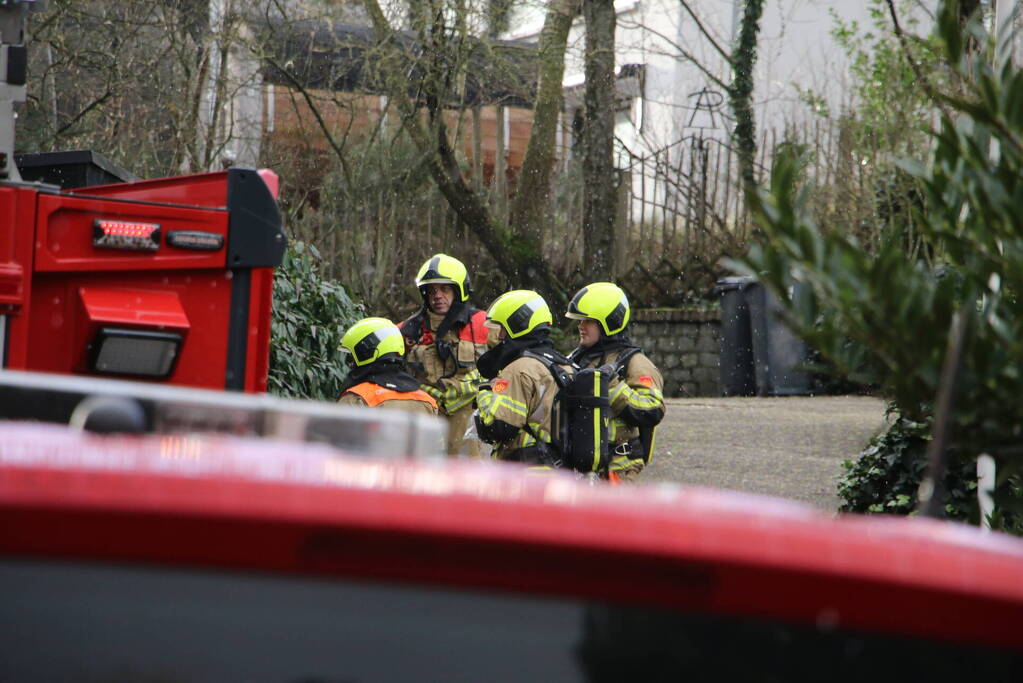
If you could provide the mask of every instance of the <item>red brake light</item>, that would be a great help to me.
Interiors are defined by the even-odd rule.
[[[160,244],[160,224],[125,221],[118,221],[102,219],[96,219],[94,223],[93,236],[93,247],[133,250],[154,251],[158,249]]]

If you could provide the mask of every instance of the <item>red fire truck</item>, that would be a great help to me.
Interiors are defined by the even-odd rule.
[[[59,191],[36,184],[3,183],[0,187],[0,215],[5,216],[0,237],[0,348],[5,368],[25,370],[127,377],[188,386],[263,392],[267,382],[273,266],[279,265],[286,245],[274,196],[278,182],[272,172],[234,168],[215,173]]]
[[[96,162],[93,154],[86,161],[70,159],[75,153],[23,156],[18,159],[39,183],[23,182],[14,154],[13,103],[24,100],[26,53],[23,37],[26,13],[43,2],[0,2],[0,223],[0,367],[20,370],[119,377],[177,385],[254,392],[266,391],[273,268],[280,264],[286,244],[276,203],[278,179],[271,171],[235,168],[213,173],[136,182],[91,185],[96,176],[87,172]]]

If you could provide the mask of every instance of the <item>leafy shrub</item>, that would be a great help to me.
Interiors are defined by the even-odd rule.
[[[918,503],[917,493],[926,469],[926,449],[930,439],[931,421],[917,422],[900,416],[894,419],[887,430],[875,437],[855,461],[848,460],[842,463],[844,471],[838,482],[838,496],[844,500],[840,512],[906,515],[914,514]],[[945,513],[948,518],[979,523],[976,503],[978,486],[975,461],[950,452],[950,468],[945,477],[942,498]],[[989,521],[992,528],[1023,536],[1023,480],[1014,475],[1001,478],[997,484],[996,497],[1000,503]],[[889,406],[889,416],[895,406]]]
[[[989,45],[991,53],[979,56],[965,51],[963,29],[954,2],[940,2],[936,25],[950,70],[960,81],[959,93],[935,93],[942,109],[933,152],[928,164],[902,162],[918,182],[922,219],[913,225],[921,248],[907,250],[898,232],[892,230],[874,250],[867,250],[857,236],[820,228],[808,208],[812,187],[803,184],[800,160],[786,153],[776,157],[769,190],[750,195],[751,207],[764,236],[736,266],[741,274],[754,275],[778,296],[792,326],[844,376],[873,385],[897,404],[906,434],[887,434],[880,447],[850,470],[856,489],[847,488],[846,500],[875,497],[855,504],[857,509],[911,510],[924,449],[921,442],[933,416],[933,405],[940,388],[955,386],[955,402],[948,421],[948,471],[970,480],[980,453],[994,457],[1000,482],[993,495],[1007,518],[1023,512],[1018,483],[1023,474],[1023,372],[1023,239],[1020,235],[1019,199],[1023,194],[1023,125],[1018,102],[1023,101],[1023,73],[1013,65],[1011,43],[989,44],[982,25],[973,21],[967,28],[977,45]],[[950,340],[958,340],[956,382],[951,386],[941,372]],[[973,508],[975,495],[963,495],[961,505]],[[798,282],[810,296],[793,297]],[[956,496],[961,487],[952,485],[948,493]]]
[[[893,420],[888,429],[872,439],[869,445],[856,460],[843,462],[844,473],[839,480],[838,495],[844,502],[839,511],[848,512],[895,514],[907,515],[914,511],[918,503],[917,492],[926,468],[926,449],[930,439],[930,421],[919,422],[900,416]],[[948,472],[945,481],[945,512],[951,519],[969,519],[971,506],[976,497],[977,484],[975,467],[971,461],[967,461]]]
[[[281,267],[277,269],[274,284],[274,303],[271,332],[269,392],[278,396],[335,401],[339,396],[341,386],[347,374],[344,356],[338,349],[344,330],[362,316],[362,306],[353,302],[344,285],[321,277],[315,264],[321,256],[314,246],[294,241],[289,247]]]

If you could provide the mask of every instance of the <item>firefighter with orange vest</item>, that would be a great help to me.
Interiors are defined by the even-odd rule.
[[[399,328],[387,319],[374,317],[360,320],[347,330],[341,341],[341,349],[348,354],[349,374],[343,386],[339,404],[376,407],[437,414],[438,407],[434,398],[420,388],[420,382],[405,371],[403,359],[405,344]]]
[[[406,360],[410,373],[421,382],[421,388],[436,399],[440,412],[448,421],[448,453],[452,456],[479,457],[481,444],[474,438],[466,439],[481,378],[476,367],[478,358],[498,341],[496,332],[485,327],[486,312],[472,307],[468,302],[471,291],[470,280],[465,265],[456,258],[443,254],[435,254],[422,265],[415,279],[423,300],[422,309],[399,325],[406,343]]]

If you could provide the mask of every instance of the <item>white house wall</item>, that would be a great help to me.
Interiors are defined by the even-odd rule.
[[[724,84],[732,79],[726,61],[677,0],[619,0],[615,4],[618,20],[616,35],[616,65],[645,64],[644,96],[631,104],[631,116],[619,115],[615,131],[623,149],[616,162],[623,169],[633,165],[633,195],[642,206],[639,215],[649,219],[650,203],[662,201],[666,189],[659,186],[650,169],[637,174],[636,159],[662,153],[677,161],[685,144],[691,148],[697,138],[727,142],[732,125],[724,88],[682,55],[686,51]],[[799,93],[808,90],[826,99],[834,112],[850,105],[846,56],[830,35],[838,16],[845,22],[856,21],[867,30],[871,28],[868,2],[861,0],[766,0],[759,35],[754,97],[757,131],[779,131],[814,119]],[[725,52],[732,48],[744,0],[688,0],[706,31]],[[564,81],[569,121],[572,107],[580,106],[583,83],[584,32],[582,19],[577,19],[570,34]],[[537,39],[543,19],[543,5],[527,3],[518,6],[508,38]]]

